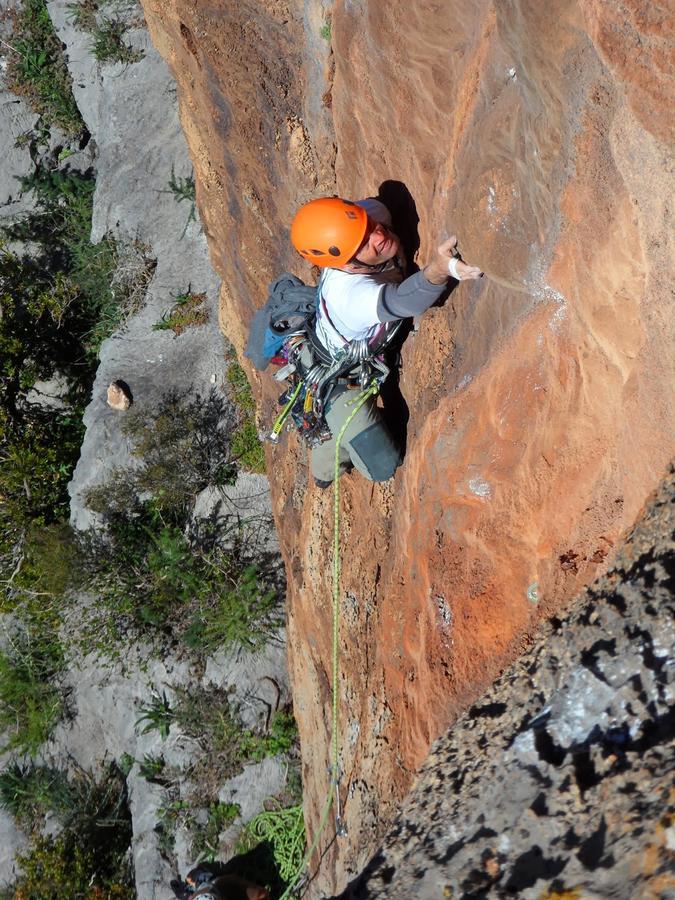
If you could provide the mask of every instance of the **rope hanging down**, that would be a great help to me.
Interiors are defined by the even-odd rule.
[[[332,680],[332,760],[329,790],[321,813],[318,830],[297,871],[288,887],[279,900],[288,900],[293,894],[300,879],[316,850],[321,836],[326,827],[331,806],[335,800],[336,812],[336,835],[346,834],[341,818],[338,784],[338,765],[339,747],[338,724],[338,649],[339,627],[339,591],[341,570],[339,536],[339,483],[340,471],[339,454],[342,438],[353,418],[368,399],[379,392],[379,382],[375,379],[362,391],[348,404],[354,408],[342,426],[336,438],[334,469],[334,505],[333,578]]]

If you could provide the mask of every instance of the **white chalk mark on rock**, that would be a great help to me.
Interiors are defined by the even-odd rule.
[[[468,483],[470,491],[477,496],[484,499],[490,497],[491,493],[491,485],[484,479],[479,476],[470,479]]]

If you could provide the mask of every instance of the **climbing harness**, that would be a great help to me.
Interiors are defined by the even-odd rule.
[[[319,841],[326,827],[331,806],[335,805],[335,832],[338,837],[346,836],[347,831],[343,821],[339,790],[339,779],[338,685],[339,665],[339,599],[341,567],[339,534],[340,528],[339,505],[340,447],[344,434],[355,415],[367,400],[379,393],[380,382],[375,377],[349,404],[353,408],[337,435],[334,462],[334,482],[333,522],[334,526],[332,580],[332,682],[331,759],[329,789],[321,814],[317,831],[294,877],[285,892],[281,895],[280,900],[287,900],[293,895],[302,876],[318,847]]]
[[[321,294],[323,274],[316,291],[316,310],[320,308],[333,329],[342,338],[344,346],[338,350],[330,351],[320,342],[315,329],[316,319],[307,321],[305,328],[286,336],[278,361],[285,363],[274,376],[278,380],[289,379],[290,385],[278,400],[282,408],[267,438],[273,443],[277,443],[285,425],[294,426],[310,448],[331,439],[332,435],[325,419],[325,412],[337,384],[345,384],[349,387],[360,387],[362,391],[375,380],[381,385],[391,373],[384,356],[386,350],[391,344],[401,325],[400,321],[383,326],[371,339],[347,341],[331,321]]]

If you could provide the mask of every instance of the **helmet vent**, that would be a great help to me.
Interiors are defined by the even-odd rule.
[[[341,252],[339,248],[335,246],[332,246],[328,248],[328,252],[333,256],[340,256]]]
[[[324,252],[321,250],[315,249],[311,249],[309,252],[316,256],[323,256]]]

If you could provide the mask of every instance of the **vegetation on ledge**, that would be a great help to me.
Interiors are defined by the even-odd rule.
[[[5,14],[5,20],[9,25],[9,33],[0,48],[1,55],[7,60],[6,81],[10,90],[26,99],[32,107],[42,118],[44,128],[56,126],[68,134],[75,135],[85,131],[84,125],[72,93],[72,80],[69,73],[61,42],[55,32],[44,0],[23,0],[22,4]]]

